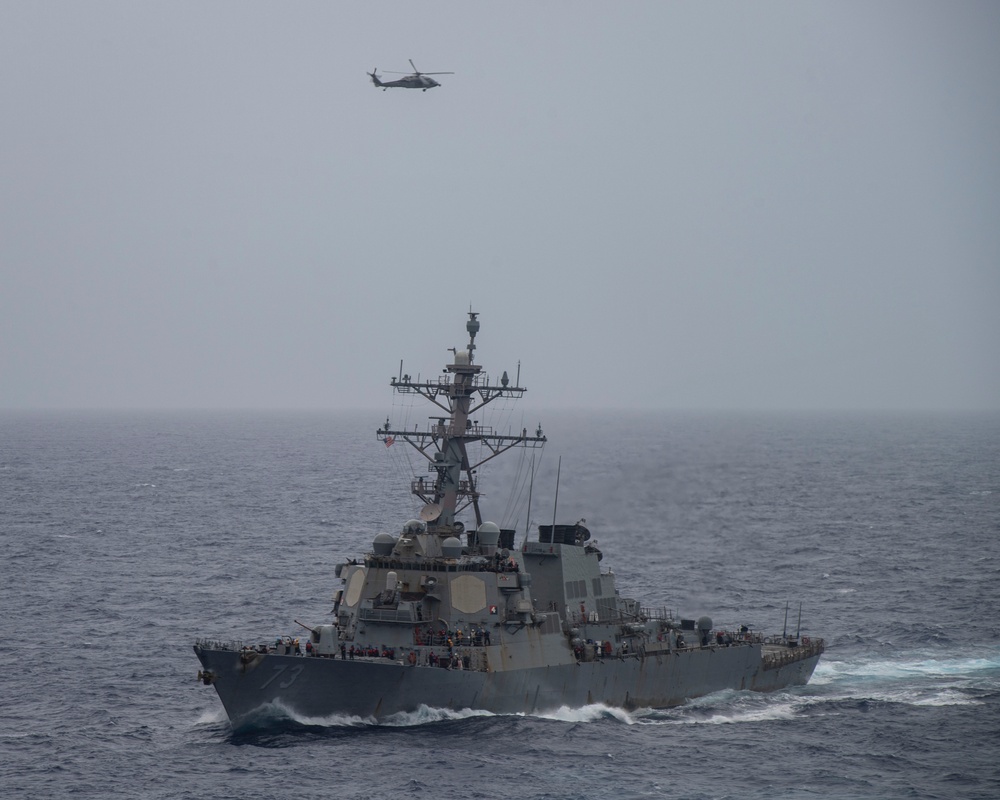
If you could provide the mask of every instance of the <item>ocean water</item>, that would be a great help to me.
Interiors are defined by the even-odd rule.
[[[826,638],[829,647],[810,685],[767,695],[725,691],[670,710],[623,711],[596,706],[539,716],[499,716],[430,709],[380,725],[363,720],[271,718],[234,731],[213,690],[196,681],[195,637],[268,639],[329,618],[336,563],[367,551],[376,532],[394,531],[417,511],[405,490],[418,460],[402,444],[387,449],[374,437],[384,413],[0,413],[0,632],[0,789],[4,798],[63,797],[223,798],[263,797],[774,798],[1000,798],[1000,417],[988,415],[680,414],[540,413],[549,442],[528,486],[532,463],[513,452],[481,469],[486,517],[518,528],[585,518],[624,594],[690,616],[709,614],[717,623],[780,632],[783,627]],[[536,425],[504,410],[487,421],[499,429]],[[392,408],[393,424],[423,422],[423,414],[403,406]]]

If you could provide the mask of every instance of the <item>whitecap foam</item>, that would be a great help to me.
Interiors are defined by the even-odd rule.
[[[497,716],[493,713],[483,710],[476,710],[468,709],[456,710],[441,708],[435,708],[422,705],[414,712],[401,712],[386,718],[381,724],[396,727],[406,727],[444,721],[461,720],[480,717]]]
[[[915,697],[910,700],[910,704],[918,706],[950,706],[973,705],[982,705],[983,701],[959,691],[952,689],[944,689],[919,697]]]
[[[839,661],[824,659],[817,667],[810,685],[810,693],[819,692],[816,698],[818,702],[841,700],[866,700],[924,706],[980,705],[979,690],[994,691],[1000,683],[1000,652],[991,651],[987,656],[960,656],[944,658],[937,654],[932,657],[913,657],[906,659],[892,659],[878,658]]]
[[[608,706],[601,704],[593,704],[576,708],[563,706],[553,711],[532,713],[524,716],[528,716],[557,721],[583,723],[603,720],[610,717],[626,724],[634,724],[636,720],[633,715],[623,709]]]
[[[769,695],[747,698],[746,702],[727,705],[720,705],[707,714],[698,713],[691,702],[675,709],[655,712],[648,718],[641,720],[641,724],[660,725],[714,725],[755,723],[793,719],[807,702]]]
[[[779,720],[786,720],[794,718],[801,704],[789,702],[775,702],[756,708],[733,709],[732,711],[719,711],[706,719],[693,721],[699,724],[726,724],[755,723]]]
[[[717,705],[725,705],[734,702],[736,698],[742,695],[748,695],[747,692],[735,689],[725,689],[716,692],[687,700],[684,705],[686,707],[713,707]]]
[[[445,721],[460,720],[478,717],[497,716],[490,712],[470,709],[456,710],[441,708],[433,708],[422,705],[414,712],[400,712],[379,720],[373,717],[363,717],[346,714],[333,714],[325,716],[312,716],[300,714],[287,707],[279,701],[275,701],[260,708],[247,720],[247,724],[254,725],[266,724],[270,720],[287,720],[306,726],[325,727],[413,727]]]
[[[812,679],[813,684],[827,684],[847,678],[899,679],[918,676],[927,677],[944,677],[965,676],[972,677],[978,674],[1000,669],[1000,653],[993,653],[988,657],[926,658],[914,660],[904,660],[882,659],[851,661],[836,661],[824,658],[817,666]]]
[[[315,725],[327,727],[342,726],[367,726],[412,727],[441,722],[486,717],[499,717],[508,716],[527,717],[565,722],[584,723],[613,718],[626,724],[633,724],[636,720],[626,710],[598,704],[576,708],[565,706],[555,710],[544,712],[521,712],[509,715],[499,714],[484,710],[439,708],[422,705],[414,712],[400,712],[380,720],[343,715],[333,715],[326,717],[308,717],[297,714],[281,707],[280,712],[290,719],[305,725]]]
[[[882,688],[878,687],[861,688],[855,691],[837,693],[815,698],[818,703],[837,701],[867,701],[879,703],[888,703],[927,707],[966,706],[982,705],[982,701],[957,689],[949,688],[899,686]]]
[[[311,717],[297,713],[276,699],[255,709],[240,720],[233,728],[241,730],[247,729],[266,728],[271,724],[292,722],[304,725],[324,727],[355,726],[369,724],[374,724],[374,720],[366,720],[346,715],[332,715],[328,717]]]
[[[635,724],[645,714],[656,713],[651,709],[640,709],[633,712],[600,704],[594,704],[576,708],[565,706],[555,710],[543,712],[520,712],[508,715],[482,710],[464,709],[458,710],[421,705],[416,711],[397,713],[382,719],[341,714],[334,714],[327,716],[309,716],[298,713],[276,700],[255,710],[238,727],[251,727],[264,726],[273,721],[291,721],[305,726],[328,727],[414,727],[441,722],[487,717],[515,716],[575,723],[595,722],[611,718],[628,725]],[[212,722],[217,720],[205,718],[198,722]]]
[[[224,709],[219,708],[202,711],[195,723],[197,725],[218,724],[226,721],[227,719]]]

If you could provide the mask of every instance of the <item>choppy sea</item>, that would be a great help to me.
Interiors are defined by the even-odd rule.
[[[541,716],[499,716],[430,709],[380,725],[357,719],[271,719],[234,731],[213,690],[196,682],[195,638],[265,640],[329,618],[336,563],[367,551],[376,532],[394,532],[417,511],[405,489],[418,460],[400,442],[388,449],[374,435],[384,411],[326,413],[9,412],[0,414],[0,793],[4,797],[333,798],[995,798],[1000,797],[1000,417],[995,415],[583,413],[539,414],[549,441],[526,492],[526,461],[512,452],[482,468],[485,517],[517,528],[586,519],[623,594],[691,616],[710,615],[719,626],[746,624],[770,633],[790,628],[827,640],[828,648],[810,684],[770,695],[725,691],[670,710],[621,711],[594,705]],[[424,420],[398,408],[399,424]]]

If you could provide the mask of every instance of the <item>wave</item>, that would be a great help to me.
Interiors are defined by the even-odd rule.
[[[206,710],[202,712],[196,721],[194,725],[215,725],[226,722],[227,718],[226,714],[223,708],[220,707],[216,709]]]
[[[415,712],[401,712],[391,716],[379,723],[369,722],[369,724],[378,724],[388,727],[410,727],[448,721],[457,721],[476,718],[498,716],[488,711],[466,709],[458,710],[430,707],[422,705]]]
[[[322,717],[314,717],[298,714],[276,702],[259,709],[232,730],[235,736],[241,737],[283,732],[368,728],[405,728],[485,718],[504,719],[529,719],[578,724],[612,722],[625,725],[725,724],[789,719],[795,716],[809,699],[783,697],[777,700],[775,695],[728,690],[693,700],[681,706],[670,709],[639,708],[631,711],[602,704],[592,704],[577,708],[566,706],[547,712],[501,714],[480,710],[458,710],[421,706],[415,712],[403,712],[381,720],[338,714]],[[198,720],[199,724],[214,724],[225,719],[224,713],[214,717],[207,712]]]
[[[598,703],[577,708],[566,706],[547,712],[501,714],[483,710],[464,709],[458,710],[421,705],[416,711],[399,713],[380,720],[370,717],[336,714],[318,717],[299,714],[277,700],[256,710],[231,730],[237,736],[300,730],[322,730],[372,728],[406,728],[484,718],[507,719],[533,719],[572,723],[586,723],[612,720],[628,725],[639,723],[645,714],[651,713],[652,709],[642,709],[632,712]],[[221,710],[217,712],[204,712],[195,724],[212,725],[226,721],[225,712]]]
[[[634,724],[638,721],[637,712],[629,712],[623,709],[599,704],[592,704],[586,706],[575,708],[564,706],[554,711],[518,715],[561,722],[584,723],[613,719],[626,724]]]
[[[640,713],[639,724],[656,725],[728,725],[789,720],[799,716],[808,701],[783,692],[779,694],[765,694],[743,691],[726,690],[693,700],[674,709],[662,710],[647,709]]]
[[[853,679],[878,679],[889,680],[919,677],[926,678],[985,677],[993,673],[1000,673],[1000,651],[991,650],[988,654],[974,656],[930,657],[889,658],[834,660],[825,656],[816,667],[811,683],[821,685]]]
[[[277,700],[256,710],[233,729],[239,733],[249,733],[279,728],[298,727],[312,729],[333,729],[338,728],[381,727],[394,728],[419,726],[443,722],[460,721],[474,718],[499,716],[490,712],[469,709],[457,710],[430,707],[422,705],[414,712],[401,712],[378,721],[373,717],[364,717],[342,714],[335,714],[317,717],[299,714]],[[203,719],[207,722],[215,720]]]
[[[839,660],[826,658],[818,665],[808,688],[818,701],[870,700],[920,706],[978,705],[1000,690],[1000,651],[992,648],[981,655],[959,654],[949,657],[916,653],[905,654],[898,658],[873,657]]]

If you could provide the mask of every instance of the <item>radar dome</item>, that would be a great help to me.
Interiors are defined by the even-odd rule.
[[[447,558],[457,558],[461,556],[462,548],[462,543],[458,538],[450,536],[443,540],[441,545],[442,551],[442,555]]]
[[[411,519],[406,522],[403,527],[403,534],[413,535],[423,533],[426,528],[426,524],[417,519]]]
[[[380,533],[374,538],[373,545],[373,551],[375,555],[386,556],[391,555],[393,549],[396,543],[396,539],[391,534],[385,533]]]
[[[468,351],[458,351],[455,355],[455,365],[468,365],[470,362],[470,356]]]
[[[697,627],[699,631],[708,631],[712,630],[713,626],[713,622],[711,618],[707,616],[701,616],[697,621]]]
[[[478,527],[476,536],[477,540],[481,545],[488,546],[496,546],[499,540],[500,532],[499,526],[492,522],[486,521]]]

